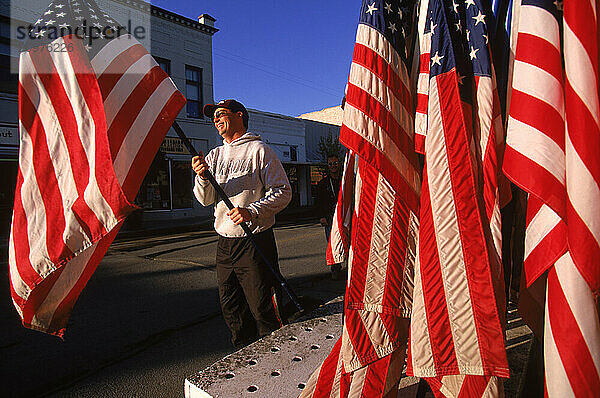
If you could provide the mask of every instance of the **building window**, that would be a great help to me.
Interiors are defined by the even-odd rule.
[[[170,76],[171,74],[170,67],[171,63],[170,60],[164,58],[158,57],[155,56],[154,58],[160,67]]]
[[[146,210],[171,210],[169,166],[169,162],[162,151],[158,151],[143,181],[135,201],[137,205]]]
[[[191,118],[202,118],[202,92],[201,88],[202,84],[202,69],[197,68],[186,65],[186,94],[187,102],[186,106],[187,110],[187,116]]]
[[[139,190],[134,203],[145,210],[166,210],[189,209],[193,207],[193,174],[189,161],[177,160],[168,158],[163,151],[159,150],[157,153]]]
[[[299,207],[300,205],[299,185],[298,174],[298,166],[291,164],[283,164],[284,169],[289,180],[292,191],[292,198],[289,204],[290,208]]]

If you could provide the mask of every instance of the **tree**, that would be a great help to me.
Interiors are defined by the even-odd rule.
[[[321,136],[319,140],[319,148],[318,152],[322,159],[324,164],[326,164],[328,158],[334,156],[341,160],[345,151],[343,146],[341,144],[338,137],[333,135],[330,130],[326,136]]]

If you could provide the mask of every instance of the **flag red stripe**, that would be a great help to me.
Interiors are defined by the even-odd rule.
[[[127,176],[122,185],[124,193],[129,200],[133,201],[146,174],[154,158],[147,155],[150,153],[155,154],[163,141],[164,135],[173,122],[185,102],[185,100],[179,91],[175,91],[157,115],[155,120],[137,154],[136,154],[130,170],[128,171]]]
[[[391,354],[369,365],[366,371],[365,381],[363,387],[361,394],[361,397],[367,398],[378,397],[382,397],[385,391],[386,382],[388,374],[392,354]]]
[[[344,373],[343,366],[343,362],[342,364],[342,375],[340,381],[340,392],[339,397],[349,397],[350,388],[353,378],[354,373],[352,372],[348,373]],[[336,394],[333,397],[337,398]]]
[[[542,166],[522,154],[507,144],[505,149],[504,160],[505,167],[504,172],[515,184],[525,191],[530,192],[537,197],[543,199],[546,204],[551,207],[562,219],[566,214],[564,199],[564,185]],[[519,172],[527,169],[527,173]]]
[[[424,154],[425,152],[425,136],[420,134],[416,134],[415,137],[415,151],[421,154]]]
[[[371,94],[352,84],[348,83],[346,97],[346,103],[352,105],[363,112],[368,117],[372,120],[387,133],[397,147],[404,153],[408,153],[412,152],[413,142],[407,134],[403,127],[396,120],[386,107],[382,105],[379,101],[371,96]],[[406,156],[414,169],[419,167],[416,157],[412,156]]]
[[[33,288],[39,282],[41,278],[37,271],[33,268],[29,258],[30,249],[29,242],[29,234],[26,214],[24,210],[23,203],[21,198],[23,183],[23,177],[20,167],[18,171],[15,192],[15,200],[13,210],[13,218],[12,222],[13,240],[16,266],[19,276],[28,287]],[[22,309],[25,300],[19,296],[14,292],[12,296]],[[20,109],[23,110],[22,106]]]
[[[103,101],[106,99],[123,75],[129,68],[132,65],[148,53],[141,44],[136,44],[116,56],[113,60],[106,68],[98,78],[98,83],[103,97]]]
[[[109,127],[108,133],[111,146],[111,155],[114,160],[128,132],[136,119],[131,115],[138,115],[141,110],[144,106],[148,99],[164,79],[166,75],[160,67],[156,65],[144,76],[133,91],[129,94],[129,98],[135,98],[135,101],[126,101],[117,114]]]
[[[524,260],[524,269],[528,287],[539,277],[551,267],[564,254],[567,249],[566,234],[566,228],[565,224],[561,222],[556,225],[552,230],[548,232],[545,236],[535,247]],[[532,201],[530,200],[528,204]]]
[[[458,372],[458,366],[449,317],[438,253],[438,248],[434,225],[428,180],[428,171],[425,167],[423,178],[424,183],[421,192],[420,225],[419,232],[419,250],[421,274],[425,312],[431,343],[431,348],[437,372]],[[439,364],[445,364],[444,369],[438,369]]]
[[[330,353],[324,361],[321,367],[315,388],[312,397],[330,397],[332,392],[334,380],[337,372],[337,368],[342,342],[342,338],[340,337],[333,347]]]
[[[488,141],[485,145],[485,150],[482,169],[484,182],[483,187],[483,196],[487,218],[487,220],[492,220],[493,214],[498,198],[498,169],[496,141],[496,133],[492,124],[488,137]]]
[[[470,294],[475,299],[471,300],[484,372],[491,372],[495,374],[506,367],[506,355],[504,347],[504,338],[494,295],[494,287],[491,272],[496,272],[500,266],[496,262],[499,258],[488,252],[488,243],[482,220],[486,219],[478,205],[475,181],[468,149],[469,141],[463,122],[465,116],[456,111],[455,104],[461,103],[456,82],[456,71],[449,74],[442,74],[437,77],[438,92],[445,94],[439,96],[439,100],[451,181],[457,219]],[[505,369],[506,373],[504,377],[508,377],[508,369]]]
[[[360,194],[359,208],[357,213],[359,217],[354,217],[353,222],[352,234],[353,250],[352,271],[350,275],[349,287],[346,292],[346,306],[359,304],[358,308],[362,308],[366,281],[367,271],[369,264],[369,256],[371,249],[371,243],[374,215],[377,198],[377,190],[379,173],[374,169],[361,160],[359,163],[359,173],[363,182]]]
[[[588,347],[562,289],[555,269],[552,269],[548,276],[548,290],[547,297],[548,313],[555,316],[549,316],[550,325],[563,366],[569,380],[575,397],[589,396],[590,392],[600,392],[600,379]],[[565,341],[569,344],[564,345]]]
[[[370,48],[358,43],[357,42],[354,49],[353,62],[362,66],[368,69],[382,80],[387,85],[409,113],[412,111],[412,101],[410,92],[402,80],[400,76],[397,75],[395,70],[378,54]]]
[[[531,95],[521,91],[514,89],[511,92],[511,106],[510,117],[531,126],[542,132],[546,136],[556,143],[557,146],[564,150],[565,146],[564,121],[563,115],[558,112],[554,106]]]
[[[396,313],[390,313],[383,311],[378,315],[392,343],[394,349],[398,349],[406,343],[407,339],[407,332],[406,323],[401,321],[403,318]],[[394,294],[401,295],[400,291]]]
[[[526,215],[526,220],[525,226],[529,225],[530,223],[544,205],[544,202],[539,198],[535,196],[531,196],[533,197],[528,198],[527,202]]]
[[[427,113],[428,105],[428,97],[427,95],[418,93],[417,96],[417,103],[416,112],[425,114]]]
[[[420,55],[420,67],[419,72],[422,74],[426,74],[428,77],[430,73],[430,52],[425,52]]]
[[[402,290],[406,252],[406,244],[408,237],[409,211],[401,197],[396,196],[393,213],[392,227],[390,236],[387,271],[385,282],[385,292],[383,296],[382,304],[384,308],[400,308],[402,300]]]
[[[594,292],[600,291],[600,260],[600,248],[596,239],[592,234],[586,224],[572,206],[570,201],[567,201],[567,208],[569,227],[568,225],[569,235],[569,243],[570,253],[579,272]]]
[[[560,55],[559,51],[553,44],[542,38],[525,32],[519,32],[517,44],[518,51],[516,57],[517,60],[537,67],[545,71],[554,77],[559,82],[563,82],[563,73],[562,66],[560,62]]]
[[[488,396],[488,394],[484,395],[485,392],[490,380],[491,376],[466,375],[463,380],[460,390],[456,398],[462,398],[481,397]]]
[[[372,362],[378,359],[378,355],[373,346],[372,342],[370,341],[369,334],[363,323],[358,311],[351,309],[352,307],[349,302],[346,306],[349,309],[345,311],[345,327],[347,331],[350,342],[360,361],[363,366]]]
[[[592,115],[588,110],[587,106],[574,90],[567,79],[565,86],[565,94],[568,105],[568,111],[567,124],[569,132],[569,138],[573,145],[577,154],[585,165],[586,169],[591,175],[596,183],[600,182],[600,157],[598,153],[598,148],[600,148],[600,130],[598,124]],[[595,116],[600,118],[600,114]]]
[[[413,209],[418,208],[419,197],[417,192],[415,192],[411,186],[397,170],[394,164],[381,152],[359,134],[355,132],[345,125],[342,125],[340,132],[340,141],[347,147],[359,154],[361,158],[372,164],[383,174],[386,179],[393,187],[397,194],[405,198],[408,207]]]
[[[40,192],[44,192],[42,199],[45,208],[46,226],[46,246],[50,260],[54,263],[71,255],[71,251],[67,248],[62,238],[66,223],[65,224],[62,196],[59,189],[55,171],[47,145],[46,134],[43,124],[35,110],[36,109],[24,90],[20,88],[20,96],[22,124],[27,132],[34,132],[30,136],[34,162],[33,166],[38,187]]]

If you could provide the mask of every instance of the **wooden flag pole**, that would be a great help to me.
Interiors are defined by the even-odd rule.
[[[246,235],[264,261],[268,268],[276,278],[278,282],[296,307],[303,314],[305,310],[300,303],[298,298],[289,286],[282,274],[276,269],[273,266],[260,248],[255,239],[254,235],[246,223],[245,221],[240,224]],[[229,210],[231,210],[235,207],[227,196],[223,189],[216,180],[211,172],[208,170],[204,172],[204,177],[208,180],[215,190],[221,200],[225,203]],[[199,155],[184,132],[178,124],[176,120],[172,126],[185,145],[192,156],[197,156]]]

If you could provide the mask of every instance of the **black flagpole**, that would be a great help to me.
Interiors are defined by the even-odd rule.
[[[295,293],[291,289],[283,276],[279,271],[275,269],[258,245],[252,232],[246,223],[242,222],[240,225],[255,248],[269,269],[276,278],[283,289],[300,312],[304,312],[304,309],[301,305]],[[208,169],[203,175],[211,184],[220,198],[225,203],[229,210],[233,210],[234,206],[222,188],[216,180],[211,172]],[[181,128],[175,120],[172,126],[185,145],[192,156],[197,156],[199,155]]]

